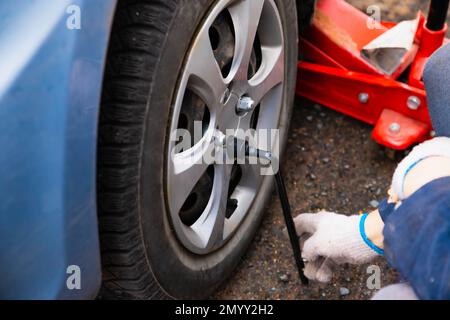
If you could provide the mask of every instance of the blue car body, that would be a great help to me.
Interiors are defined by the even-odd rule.
[[[100,255],[96,209],[96,155],[98,116],[105,59],[116,2],[115,0],[2,0],[0,4],[0,299],[77,299],[94,298],[98,291],[101,279]],[[67,283],[72,273],[69,266],[79,266],[80,288],[69,289]],[[81,29],[68,28],[74,5],[79,8]]]

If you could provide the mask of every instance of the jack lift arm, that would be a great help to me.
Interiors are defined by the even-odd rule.
[[[417,31],[410,35],[414,38],[411,48],[398,58],[396,68],[388,72],[375,65],[361,53],[367,45],[376,41],[395,28],[397,24],[389,22],[379,22],[342,0],[317,0],[316,9],[312,24],[300,37],[300,51],[304,59],[298,63],[297,94],[335,110],[375,126],[371,136],[379,143],[393,149],[402,150],[433,137],[432,125],[429,116],[423,77],[425,65],[432,54],[449,41],[445,36],[447,29],[446,19],[450,0],[431,0],[428,18],[419,12],[417,19]],[[404,35],[400,33],[394,37],[401,39]]]

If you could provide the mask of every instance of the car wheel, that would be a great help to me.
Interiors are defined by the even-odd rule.
[[[273,179],[269,176],[260,176],[254,166],[234,164],[205,164],[194,162],[213,141],[215,133],[231,129],[280,129],[281,150],[285,140],[292,108],[296,76],[297,48],[297,18],[294,0],[198,0],[194,1],[151,0],[147,1],[119,1],[115,18],[107,61],[100,116],[98,152],[98,203],[103,272],[102,298],[204,298],[211,294],[234,269],[254,236],[271,192]],[[181,129],[194,134],[196,122],[200,124],[200,133],[190,149],[177,150],[177,143],[171,138],[173,131]],[[243,98],[252,100],[254,108],[246,112],[235,108]]]

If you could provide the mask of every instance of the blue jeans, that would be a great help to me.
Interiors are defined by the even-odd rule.
[[[432,123],[437,136],[445,136],[450,137],[450,44],[449,44],[437,50],[429,60],[424,71],[424,79],[427,95],[429,111]]]

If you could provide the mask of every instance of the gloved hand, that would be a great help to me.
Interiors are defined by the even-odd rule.
[[[305,242],[303,247],[302,256],[305,261],[305,274],[310,280],[314,280],[322,282],[329,282],[332,276],[333,268],[338,265],[347,263],[357,265],[369,262],[379,255],[364,242],[359,230],[360,226],[361,216],[356,215],[352,216],[347,216],[329,212],[321,212],[316,214],[301,214],[294,219],[297,233],[300,237],[306,235],[311,235]]]

